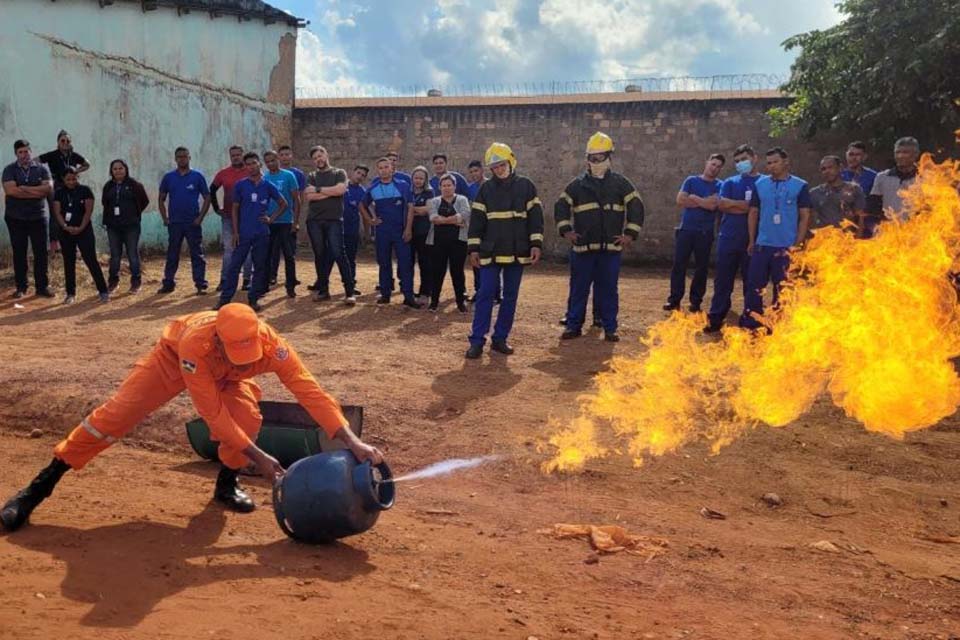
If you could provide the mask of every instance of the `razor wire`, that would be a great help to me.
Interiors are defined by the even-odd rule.
[[[612,80],[579,80],[503,83],[488,83],[441,85],[411,85],[391,87],[370,84],[362,85],[326,87],[296,87],[296,99],[394,98],[459,97],[520,97],[615,93],[681,93],[686,92],[735,94],[767,90],[779,90],[787,81],[790,76],[781,74],[739,74],[735,75],[643,77]]]

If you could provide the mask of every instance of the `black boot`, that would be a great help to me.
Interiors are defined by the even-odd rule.
[[[239,487],[238,480],[238,472],[225,466],[222,466],[216,482],[214,498],[232,510],[243,513],[247,513],[252,512],[255,508],[255,504],[248,494]]]
[[[27,487],[19,492],[5,504],[0,512],[0,520],[7,531],[15,531],[27,522],[33,510],[45,499],[50,496],[59,480],[71,467],[56,457],[47,467],[43,469]]]

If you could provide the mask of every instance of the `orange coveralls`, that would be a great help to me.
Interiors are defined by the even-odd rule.
[[[55,456],[75,469],[80,469],[99,453],[124,436],[147,416],[186,389],[189,393],[196,409],[209,426],[212,440],[219,441],[219,458],[226,466],[236,469],[246,465],[248,461],[243,452],[256,437],[262,422],[258,404],[262,390],[251,378],[273,371],[330,438],[348,423],[337,401],[324,392],[293,350],[279,334],[265,323],[260,321],[259,337],[264,357],[252,364],[240,366],[230,363],[216,341],[216,311],[206,311],[176,318],[165,327],[162,336],[152,351],[137,362],[114,396],[90,413],[54,450]]]

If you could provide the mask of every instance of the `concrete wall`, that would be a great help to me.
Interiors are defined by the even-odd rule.
[[[0,157],[4,165],[13,161],[13,140],[29,138],[36,156],[56,147],[56,133],[62,128],[71,132],[76,150],[87,158],[93,168],[82,176],[98,197],[112,158],[126,158],[133,176],[145,183],[153,201],[144,218],[143,244],[162,247],[166,240],[156,207],[156,191],[161,175],[173,166],[173,149],[181,144],[191,148],[194,166],[212,179],[214,172],[226,163],[226,148],[235,142],[257,150],[290,141],[290,114],[293,101],[296,28],[284,23],[265,24],[262,20],[244,20],[228,15],[214,18],[207,12],[183,13],[164,5],[144,13],[139,2],[117,2],[101,9],[95,0],[4,0],[0,20]],[[205,222],[205,237],[212,241],[219,232],[219,222],[214,215]],[[9,236],[0,231],[0,247],[9,248]],[[99,229],[99,204],[94,216]]]
[[[456,104],[457,99],[442,99],[444,106],[411,105],[389,106],[382,101],[367,103],[341,101],[335,106],[318,106],[319,100],[294,110],[295,150],[299,159],[306,159],[310,145],[323,144],[329,149],[334,164],[350,169],[358,160],[369,164],[389,149],[400,151],[405,171],[422,162],[429,168],[433,152],[447,152],[451,167],[463,172],[470,159],[480,159],[491,141],[510,143],[519,158],[518,170],[536,182],[547,213],[547,249],[556,256],[566,255],[567,243],[558,241],[552,218],[553,205],[563,186],[582,169],[585,140],[598,129],[612,136],[616,142],[615,168],[635,182],[646,204],[647,216],[640,244],[631,251],[633,261],[660,262],[671,259],[673,230],[680,216],[674,198],[685,176],[701,172],[707,154],[721,151],[729,157],[736,146],[747,141],[760,151],[779,143],[791,153],[796,174],[810,181],[818,180],[817,163],[829,144],[803,144],[794,139],[770,139],[765,111],[786,101],[780,97],[704,97],[689,100],[677,94],[667,97],[613,95],[614,102],[574,95],[564,104],[555,97],[498,105],[482,100],[475,104]],[[733,172],[732,162],[728,162],[724,176]]]

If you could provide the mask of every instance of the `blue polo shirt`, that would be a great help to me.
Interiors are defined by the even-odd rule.
[[[175,169],[164,175],[159,186],[159,192],[169,195],[168,210],[169,222],[174,223],[192,223],[199,215],[201,198],[210,194],[205,177],[198,171],[191,169],[184,175]]]
[[[688,207],[683,209],[679,229],[701,232],[712,232],[717,212],[697,207]],[[719,193],[720,184],[717,180],[708,181],[697,175],[686,177],[679,190],[691,195],[707,198]]]
[[[413,234],[416,236],[429,234],[431,224],[428,216],[415,216],[413,223]],[[428,187],[418,194],[412,194],[414,207],[426,206],[428,200],[434,197],[435,191]]]
[[[758,230],[756,240],[756,245],[778,248],[788,248],[796,244],[800,208],[812,208],[807,182],[790,174],[785,180],[776,180],[769,176],[762,176],[756,181],[750,207],[759,209]]]
[[[412,178],[410,174],[402,171],[394,171],[393,178],[398,181],[406,183],[408,187],[412,188]],[[381,181],[380,180],[379,176],[375,176],[371,181],[367,189],[371,188]]]
[[[277,173],[268,172],[263,175],[263,178],[273,184],[286,201],[288,205],[283,214],[274,220],[274,224],[293,224],[293,192],[300,190],[299,184],[294,173],[291,170],[281,169]],[[272,216],[279,207],[279,201],[271,198],[267,214]]]
[[[237,182],[234,188],[234,203],[239,205],[238,215],[239,221],[239,238],[242,240],[262,235],[270,235],[269,225],[259,221],[260,216],[268,215],[269,208],[271,201],[276,201],[281,195],[277,188],[269,181],[263,178],[256,184],[248,177]]]
[[[364,199],[367,191],[362,185],[358,184],[348,183],[348,187],[343,199],[343,235],[353,237],[360,234],[361,220],[359,209],[359,205]]]
[[[478,182],[468,183],[467,197],[471,204],[475,199],[480,188],[484,181],[476,181]]]
[[[409,184],[395,178],[390,182],[385,184],[379,180],[368,190],[363,199],[364,204],[369,208],[372,203],[375,207],[375,215],[382,219],[381,228],[393,231],[403,231],[406,222],[407,206],[412,200]]]
[[[718,241],[718,251],[742,251],[746,249],[749,242],[748,221],[748,214],[733,214],[723,213],[720,222]],[[752,176],[748,174],[740,174],[727,179],[723,183],[720,192],[721,198],[738,201],[751,202],[756,181],[760,176]]]
[[[307,183],[307,176],[303,171],[296,167],[292,166],[284,169],[293,173],[296,178],[299,190],[302,191],[306,189]]]
[[[450,171],[446,172],[456,180],[456,186],[455,193],[469,198],[470,186],[463,175],[455,171]],[[435,195],[440,195],[439,180],[440,176],[435,175],[429,179],[429,184]]]
[[[845,169],[841,171],[841,179],[846,182],[855,182],[860,185],[864,194],[870,194],[878,172],[870,168],[861,166],[861,171],[859,175],[855,175],[850,169]]]

